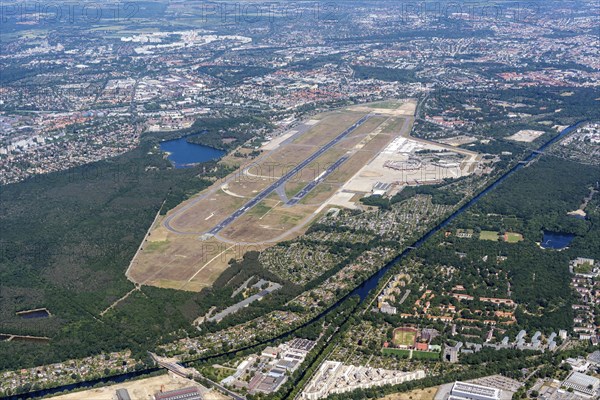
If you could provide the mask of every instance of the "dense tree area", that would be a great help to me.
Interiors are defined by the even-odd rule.
[[[464,194],[453,192],[452,190],[445,188],[446,184],[440,184],[438,185],[408,186],[400,192],[392,197],[390,201],[393,204],[403,201],[406,199],[418,194],[427,195],[431,195],[433,204],[454,205],[464,198]]]
[[[213,65],[211,66],[203,66],[198,69],[199,72],[212,76],[219,79],[228,84],[238,84],[242,82],[247,78],[263,76],[275,71],[273,69],[264,67],[256,66],[238,65],[240,66],[219,66]]]
[[[169,332],[190,328],[190,323],[202,309],[203,294],[143,287],[102,318],[99,313],[134,287],[123,274],[154,217],[169,196],[177,196],[177,201],[191,191],[199,190],[209,185],[209,180],[200,176],[204,170],[202,166],[186,169],[173,169],[161,155],[151,154],[152,143],[144,141],[140,148],[118,157],[57,173],[38,176],[21,183],[0,187],[0,224],[3,230],[0,245],[0,332],[51,337],[50,345],[0,341],[0,370],[42,364],[95,353],[130,348],[138,352],[169,336]],[[50,318],[25,320],[15,316],[16,311],[46,306],[52,314]],[[224,172],[209,164],[206,169],[217,175]]]
[[[385,81],[404,82],[414,82],[416,79],[414,71],[381,67],[364,66],[360,65],[354,65],[352,68],[356,77],[359,79],[376,79]]]
[[[374,206],[386,210],[390,209],[392,205],[406,200],[416,195],[431,195],[432,203],[446,205],[454,205],[461,201],[465,196],[446,187],[446,183],[441,184],[433,185],[411,186],[404,187],[400,192],[389,198],[378,195],[373,195],[359,199],[362,203],[369,206]]]
[[[208,117],[196,119],[192,126],[188,128],[176,131],[146,132],[144,136],[145,140],[157,145],[160,141],[177,139],[183,137],[189,142],[227,151],[232,150],[241,145],[254,138],[250,144],[259,144],[261,134],[266,134],[272,130],[273,126],[269,120],[269,113],[264,113],[256,114],[247,113],[243,115],[236,115],[232,114],[215,117]]]
[[[571,217],[567,216],[567,212],[575,210],[579,207],[585,196],[589,193],[590,187],[600,180],[600,168],[582,164],[545,155],[529,166],[520,171],[479,201],[474,211],[484,214],[492,213],[519,217],[526,221],[525,228],[530,233],[544,229],[580,234],[586,231],[589,224]]]
[[[250,139],[255,137],[258,131],[265,133],[271,130],[273,126],[268,120],[263,117],[255,116],[241,116],[239,117],[231,116],[220,118],[201,118],[195,121],[191,129],[192,135],[188,139],[189,142],[224,150],[229,150],[241,145]]]

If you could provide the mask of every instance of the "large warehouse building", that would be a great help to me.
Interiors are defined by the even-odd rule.
[[[453,386],[448,400],[500,400],[500,390],[498,389],[469,383],[456,381]]]

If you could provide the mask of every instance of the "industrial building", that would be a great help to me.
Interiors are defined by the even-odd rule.
[[[203,397],[199,389],[195,387],[190,387],[186,388],[180,389],[164,392],[159,392],[155,394],[155,400],[203,400]]]
[[[390,189],[391,185],[390,183],[380,182],[376,182],[373,186],[372,190],[372,194],[375,195],[382,196],[386,194],[389,189]]]
[[[600,379],[578,372],[574,371],[569,375],[565,381],[563,381],[562,385],[568,388],[572,388],[574,391],[584,395],[596,398],[600,389]]]
[[[131,397],[130,397],[128,392],[127,389],[117,389],[116,392],[116,396],[118,400],[131,400]]]
[[[277,391],[288,379],[288,375],[294,372],[302,363],[307,355],[312,349],[315,346],[316,342],[306,339],[296,338],[288,342],[281,344],[277,347],[266,347],[260,355],[252,355],[238,365],[234,374],[222,380],[221,384],[225,386],[231,386],[239,389],[243,389],[247,390],[249,394],[264,393],[269,394]]]
[[[500,389],[469,383],[456,381],[453,386],[448,400],[500,400]]]

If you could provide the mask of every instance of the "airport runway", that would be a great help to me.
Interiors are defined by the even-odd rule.
[[[215,187],[188,202],[186,205],[169,215],[165,219],[162,224],[168,231],[182,235],[199,235],[205,232],[195,232],[179,231],[170,224],[175,218],[184,213],[191,208],[198,202],[220,190],[222,185],[216,185]],[[272,152],[277,150],[275,149],[263,154],[253,161],[250,165],[246,166],[243,170],[235,173],[226,178],[223,184],[226,184],[233,180],[238,179],[250,170],[253,166],[257,165],[260,161],[269,157]],[[315,125],[300,124],[293,129],[297,131],[290,137],[289,137],[280,144],[289,143],[315,126]]]
[[[268,196],[280,186],[286,183],[291,178],[298,173],[309,164],[326,152],[347,136],[371,117],[368,113],[336,137],[306,159],[293,168],[261,192],[251,200],[213,228],[208,233],[212,235],[215,235]]]
[[[322,182],[332,173],[343,163],[350,157],[346,155],[339,159],[334,163],[325,171],[315,179],[308,184],[290,200],[285,204],[290,206],[296,204],[318,185],[318,184]]]

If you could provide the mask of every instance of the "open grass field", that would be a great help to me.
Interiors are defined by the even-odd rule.
[[[573,270],[575,273],[584,274],[590,274],[593,270],[593,266],[589,263],[583,263],[585,264],[576,265],[573,269]]]
[[[249,250],[263,250],[279,241],[291,239],[303,233],[309,225],[325,208],[326,203],[340,192],[342,186],[390,143],[407,122],[407,118],[389,114],[380,115],[378,111],[389,111],[377,107],[358,110],[352,107],[317,115],[297,128],[283,141],[254,160],[238,160],[243,163],[237,171],[218,181],[202,192],[185,201],[157,220],[128,271],[128,277],[134,282],[146,285],[196,291],[208,286],[227,268],[230,258],[240,258]],[[342,139],[307,165],[283,185],[283,190],[273,192],[221,229],[216,236],[205,234],[211,230],[297,165],[305,160],[365,115],[374,112],[371,116]],[[349,158],[294,206],[285,203],[343,156]],[[228,165],[239,162],[228,157]],[[370,192],[370,185],[363,190]],[[401,112],[412,109],[412,105]]]
[[[409,329],[405,328],[399,328],[394,330],[392,342],[397,346],[413,346],[415,343],[417,333],[416,330]]]
[[[389,101],[375,102],[370,104],[367,106],[371,108],[392,109],[396,109],[402,105],[401,101],[395,100],[387,100]]]
[[[519,233],[510,232],[506,232],[503,237],[503,239],[505,242],[512,243],[517,243],[523,240],[523,235]]]
[[[396,355],[410,357],[411,350],[410,352],[410,350],[391,348],[383,348],[382,351],[383,355]]]
[[[499,239],[499,233],[494,231],[487,231],[483,230],[485,231],[481,231],[479,235],[479,239],[481,240],[498,241]]]
[[[420,351],[413,350],[412,353],[412,359],[427,360],[440,360],[440,353],[436,352],[432,352]]]

